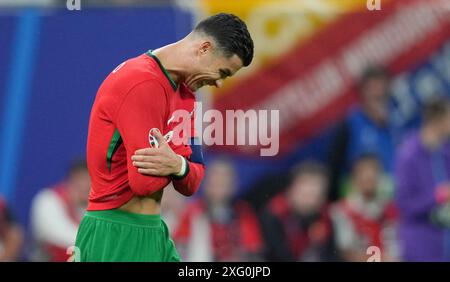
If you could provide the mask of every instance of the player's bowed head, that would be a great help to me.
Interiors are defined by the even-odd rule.
[[[254,49],[253,41],[248,31],[245,23],[235,15],[224,13],[220,13],[207,18],[197,24],[193,31],[184,38],[179,41],[156,50],[154,52],[168,71],[170,76],[178,83],[183,82],[187,85],[190,90],[195,91],[206,85],[211,86],[220,87],[224,79],[233,75],[244,66],[248,66],[252,62]]]

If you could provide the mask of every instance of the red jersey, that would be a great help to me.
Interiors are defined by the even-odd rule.
[[[228,220],[222,221],[215,220],[208,215],[208,209],[204,200],[198,199],[190,204],[185,210],[182,216],[179,224],[173,235],[175,242],[188,250],[191,246],[186,246],[192,243],[190,237],[201,234],[202,238],[207,239],[202,244],[210,244],[212,254],[210,254],[214,261],[246,261],[253,255],[257,255],[261,253],[263,245],[258,219],[248,204],[244,202],[237,202],[230,207],[232,215]],[[208,223],[207,230],[202,230],[199,226],[198,221],[204,220],[205,215],[208,219]],[[211,237],[206,237],[200,232],[205,232]],[[194,231],[194,228],[199,229]]]
[[[143,196],[151,194],[165,187],[172,181],[176,190],[185,195],[192,195],[198,188],[204,173],[204,165],[191,162],[189,158],[192,152],[190,146],[182,144],[176,145],[169,141],[170,148],[188,160],[189,172],[184,178],[176,180],[168,176],[164,177],[141,175],[132,164],[131,157],[136,150],[149,147],[149,130],[157,127],[163,135],[169,133],[179,122],[173,118],[174,111],[182,109],[192,114],[194,110],[195,95],[183,84],[178,85],[173,82],[158,59],[150,51],[135,58],[125,61],[109,74],[102,84],[99,89],[91,112],[87,144],[87,160],[91,183],[88,210],[102,210],[118,208],[127,202],[135,195]],[[191,114],[190,127],[193,127],[193,116]],[[183,137],[189,137],[187,133],[182,132]]]

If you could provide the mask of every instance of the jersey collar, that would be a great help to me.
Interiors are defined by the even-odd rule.
[[[167,71],[161,63],[159,59],[152,53],[152,50],[149,50],[146,54],[154,59],[158,64],[160,68],[166,77],[169,81],[174,91],[176,91],[178,86],[172,79],[169,75]]]

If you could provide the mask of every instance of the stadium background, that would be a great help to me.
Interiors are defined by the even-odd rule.
[[[207,161],[226,154],[231,159],[237,172],[237,197],[251,197],[263,177],[283,173],[302,160],[312,158],[324,160],[336,126],[357,101],[357,81],[364,68],[372,64],[384,64],[394,75],[392,86],[392,114],[398,134],[418,125],[419,109],[424,100],[437,93],[450,94],[450,26],[448,12],[435,13],[431,4],[445,1],[382,1],[382,11],[368,11],[365,0],[332,1],[258,0],[224,1],[203,0],[195,1],[95,1],[81,0],[81,11],[70,11],[65,8],[65,1],[2,1],[0,6],[0,192],[28,232],[30,207],[33,196],[42,189],[57,182],[64,177],[69,161],[84,155],[89,115],[97,88],[106,75],[123,60],[177,40],[186,35],[200,18],[221,11],[235,13],[246,21],[255,42],[255,59],[253,64],[218,90],[202,90],[201,100],[207,105],[220,110],[262,108],[281,109],[280,155],[273,157],[258,157],[255,148],[235,147],[222,147],[206,148]],[[300,85],[305,89],[297,92],[290,90]],[[396,39],[387,43],[386,38]]]

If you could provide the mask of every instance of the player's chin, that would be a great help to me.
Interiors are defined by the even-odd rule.
[[[188,85],[188,86],[191,91],[196,91],[202,87],[203,86],[205,86],[201,83],[194,83],[196,84]]]
[[[197,90],[195,86],[196,85],[186,84],[187,88],[191,91],[196,91]]]

